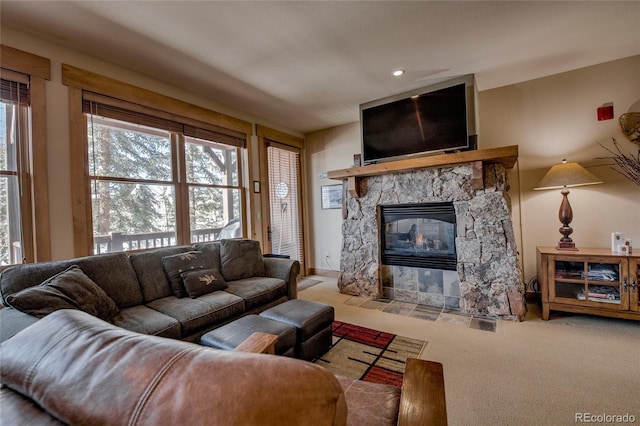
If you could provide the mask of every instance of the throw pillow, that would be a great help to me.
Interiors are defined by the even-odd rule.
[[[265,268],[260,246],[259,242],[255,240],[243,239],[225,239],[221,240],[220,252],[222,269],[221,272],[226,281],[230,281],[257,276],[265,276]]]
[[[184,287],[188,295],[192,298],[196,298],[202,295],[223,289],[227,287],[225,280],[217,269],[200,269],[183,272],[181,275]]]
[[[186,271],[204,269],[205,267],[205,261],[204,257],[200,251],[190,251],[168,256],[162,258],[163,267],[169,279],[173,291],[176,297],[181,298],[185,297],[187,294],[182,281],[181,274]]]
[[[26,288],[14,294],[7,296],[6,300],[9,305],[16,309],[40,318],[60,309],[72,309],[81,310],[100,319],[108,321],[119,313],[119,309],[113,300],[75,264],[67,269],[52,277],[37,286]]]

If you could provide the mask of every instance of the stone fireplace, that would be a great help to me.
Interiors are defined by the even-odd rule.
[[[341,269],[338,286],[342,293],[372,298],[389,297],[398,300],[454,309],[470,314],[507,319],[523,319],[525,313],[524,294],[512,222],[507,177],[508,169],[513,167],[517,154],[517,146],[488,150],[474,151],[371,165],[329,172],[329,178],[345,179],[342,234]],[[414,219],[411,213],[401,222],[382,218],[381,211],[390,207],[393,216],[398,206],[443,204],[451,205],[456,221],[444,220],[455,224],[453,230],[439,226],[431,220]],[[387,261],[388,255],[401,252],[420,252],[418,256],[449,251],[451,233],[455,244],[453,266],[402,264]],[[417,236],[418,227],[422,229],[422,237]],[[382,243],[380,233],[386,234]]]

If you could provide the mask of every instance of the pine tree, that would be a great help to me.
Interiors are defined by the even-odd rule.
[[[168,134],[164,137],[125,129],[121,129],[89,123],[89,148],[90,174],[96,177],[92,182],[94,231],[96,235],[104,235],[110,232],[135,233],[149,233],[175,230],[175,204],[172,190],[170,185],[123,182],[99,179],[103,177],[130,179],[145,179],[171,182],[171,146]]]
[[[113,232],[130,233],[149,233],[175,231],[176,227],[175,193],[171,184],[172,174],[171,140],[168,133],[164,135],[158,133],[137,131],[126,125],[119,127],[108,126],[96,120],[89,123],[89,162],[90,174],[95,177],[92,184],[94,235],[106,235]],[[203,142],[191,141],[185,144],[185,160],[188,183],[231,186],[237,181],[237,161],[235,147],[227,149]],[[222,227],[228,219],[239,216],[239,200],[238,191],[192,185],[189,190],[189,211],[192,230]],[[167,182],[168,184],[128,182],[104,179],[104,177],[134,180],[139,179]],[[225,200],[231,211],[225,218],[224,212]]]

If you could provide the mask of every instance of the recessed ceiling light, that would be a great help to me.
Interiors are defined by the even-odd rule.
[[[392,75],[397,77],[402,76],[405,72],[404,70],[400,69],[393,71]]]

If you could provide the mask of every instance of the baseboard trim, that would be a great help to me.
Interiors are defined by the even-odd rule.
[[[330,277],[335,278],[339,278],[340,274],[340,271],[329,270],[313,268],[309,268],[309,275],[316,275]]]

